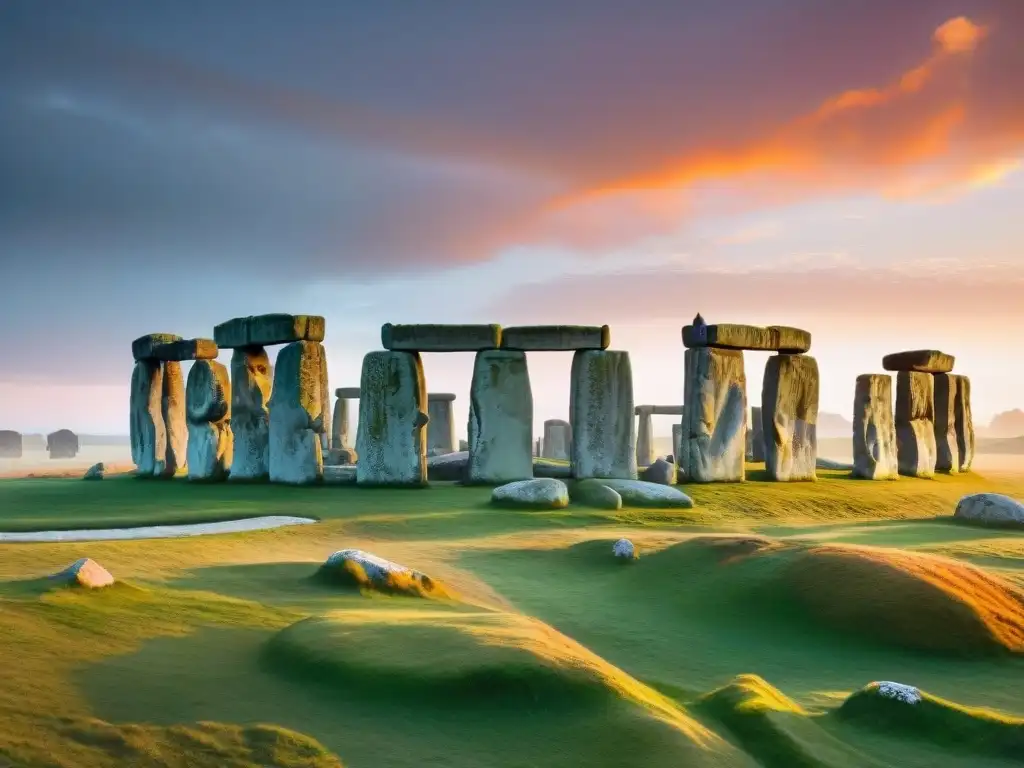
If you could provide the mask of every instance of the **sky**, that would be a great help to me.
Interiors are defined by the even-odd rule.
[[[631,352],[636,403],[678,404],[684,388],[680,330],[699,311],[707,321],[796,326],[810,330],[821,374],[820,410],[850,415],[856,375],[879,371],[884,353],[934,347],[957,356],[956,370],[971,377],[977,421],[1024,404],[1024,42],[1024,3],[1019,0],[689,0],[576,0],[503,3],[220,0],[216,3],[162,0],[3,0],[0,17],[0,429],[127,433],[132,339],[152,331],[209,337],[215,324],[239,315],[287,312],[324,315],[331,387],[358,385],[362,356],[379,347],[381,323],[610,324],[612,347]],[[530,354],[536,422],[567,417],[570,353]],[[429,391],[456,393],[456,428],[464,435],[473,354],[424,355]],[[757,405],[766,354],[746,355],[749,402]],[[668,435],[671,418],[662,417],[654,429]]]

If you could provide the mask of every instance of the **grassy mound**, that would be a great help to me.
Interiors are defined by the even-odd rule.
[[[871,684],[850,696],[834,714],[837,720],[900,737],[920,739],[939,745],[946,749],[1020,760],[1024,754],[1024,719],[1011,717],[985,709],[965,707],[920,691],[921,699],[917,704],[909,704],[880,695],[877,684]]]
[[[795,553],[782,577],[787,589],[818,621],[841,630],[912,649],[972,656],[1002,652],[1024,653],[1024,591],[1010,583],[966,563],[902,551],[833,545],[812,547]]]

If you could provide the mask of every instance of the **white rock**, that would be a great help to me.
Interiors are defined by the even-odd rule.
[[[694,482],[737,482],[745,480],[746,426],[747,415],[746,382],[743,353],[737,350],[702,347],[685,350],[685,384],[684,407],[680,445],[676,458],[683,477]]]
[[[358,455],[357,482],[361,485],[421,485],[427,482],[426,446],[427,398],[422,363],[418,353],[401,351],[375,351],[365,354],[362,365],[356,451]]]
[[[296,341],[286,346],[279,352],[275,368],[273,391],[269,405],[270,414],[269,433],[269,475],[271,481],[296,485],[313,483],[321,480],[323,464],[321,435],[326,427],[321,388],[323,384],[323,368],[326,362],[322,344],[310,341]]]
[[[869,689],[873,687],[877,694],[882,697],[896,700],[911,705],[915,705],[921,702],[922,698],[920,692],[917,688],[912,686],[889,681],[882,681],[871,685]]]
[[[91,466],[86,472],[82,478],[86,480],[100,480],[104,479],[105,465],[101,461]]]
[[[1001,494],[989,493],[980,493],[964,497],[958,502],[953,518],[972,522],[1000,526],[1024,525],[1024,504],[1010,497]]]
[[[233,438],[233,453],[229,479],[238,481],[266,479],[269,475],[269,416],[268,405],[272,388],[271,368],[267,354],[262,347],[246,347],[234,350],[231,362],[231,427]]]
[[[567,507],[569,503],[568,489],[565,483],[560,480],[551,478],[540,478],[529,480],[516,481],[495,488],[492,493],[492,502],[500,504],[538,508],[548,508],[555,509]]]
[[[676,487],[638,480],[626,480],[602,478],[600,482],[620,495],[625,506],[692,508],[693,503],[692,499]]]
[[[359,549],[345,549],[333,553],[324,563],[320,570],[328,573],[332,571],[339,572],[344,569],[346,563],[353,563],[359,565],[372,585],[378,587],[389,587],[389,577],[397,575],[404,575],[417,582],[428,590],[433,588],[433,581],[424,574],[389,560],[377,556]]]
[[[607,350],[586,350],[575,353],[572,364],[570,404],[572,431],[572,463],[574,476],[578,479],[614,477],[624,479],[637,478],[636,431],[631,363],[627,352]]]
[[[493,349],[480,351],[476,354],[470,392],[469,423],[469,448],[468,481],[475,483],[501,483],[533,477],[533,398],[525,352]]]
[[[613,555],[617,558],[625,560],[633,560],[637,558],[636,550],[633,544],[630,540],[624,538],[616,541],[613,546]]]
[[[115,581],[112,575],[94,560],[87,558],[81,558],[66,569],[50,578],[70,586],[80,586],[88,588],[100,588],[112,585]]]

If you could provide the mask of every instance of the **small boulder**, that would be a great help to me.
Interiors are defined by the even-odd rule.
[[[636,548],[630,540],[624,538],[616,541],[613,546],[613,555],[622,562],[632,562],[638,558]]]
[[[693,502],[691,498],[675,487],[639,480],[601,479],[600,482],[616,492],[621,496],[623,504],[627,506],[661,508],[693,508]]]
[[[442,586],[426,575],[399,564],[358,549],[345,549],[333,553],[320,568],[317,575],[320,580],[332,583],[373,589],[384,592],[404,594],[423,597],[434,596],[442,597],[446,595]]]
[[[109,572],[95,561],[89,558],[83,558],[78,560],[66,569],[52,576],[51,579],[67,586],[78,586],[91,589],[107,587],[115,583],[115,579]]]
[[[100,462],[91,466],[84,474],[83,479],[88,480],[100,480],[104,479],[105,467],[104,463]]]
[[[643,470],[642,479],[647,482],[665,485],[675,485],[677,481],[678,468],[674,464],[660,458]]]
[[[956,508],[953,519],[978,524],[999,527],[1024,527],[1024,504],[1005,495],[992,493],[978,493],[962,498]]]
[[[515,481],[498,487],[493,490],[491,501],[496,505],[545,509],[558,509],[567,507],[569,502],[568,488],[565,483],[560,480],[551,478],[541,478],[529,480]]]
[[[866,691],[871,692],[880,697],[894,700],[911,705],[916,705],[922,701],[922,697],[920,691],[916,687],[904,684],[888,681],[873,683],[866,687]]]
[[[619,510],[623,505],[623,499],[618,493],[600,480],[590,479],[577,482],[572,485],[571,496],[573,502],[598,509]]]

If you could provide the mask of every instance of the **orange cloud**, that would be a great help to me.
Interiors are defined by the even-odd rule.
[[[554,200],[547,213],[592,206],[596,200],[646,197],[669,190],[685,190],[706,182],[745,181],[741,193],[757,182],[777,183],[788,180],[816,190],[859,187],[884,191],[896,188],[911,189],[920,169],[941,160],[942,168],[929,172],[929,185],[984,183],[987,168],[1007,166],[1007,154],[1023,145],[1021,129],[1003,124],[976,125],[981,107],[972,101],[971,56],[984,42],[990,31],[963,16],[946,21],[933,32],[933,49],[927,58],[881,87],[851,89],[825,99],[813,110],[741,144],[721,148],[707,147],[690,151],[673,162]],[[1017,116],[1024,126],[1024,115]]]

